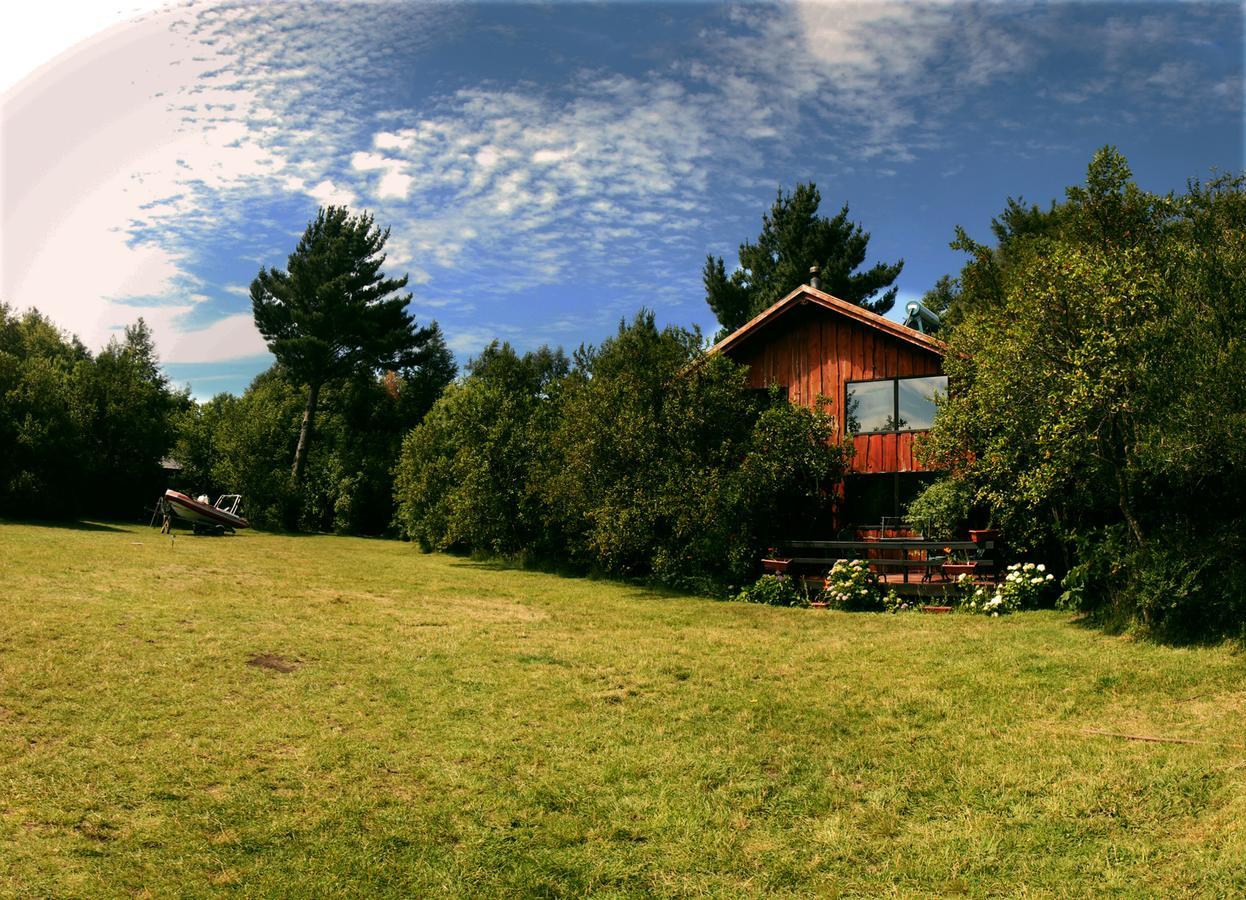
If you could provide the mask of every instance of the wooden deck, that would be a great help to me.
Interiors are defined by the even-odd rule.
[[[936,576],[928,582],[917,580],[904,581],[901,573],[875,573],[884,590],[894,590],[897,595],[929,598],[935,601],[955,593],[955,582],[951,580],[943,580]],[[810,586],[820,585],[823,579],[818,576],[805,576]],[[993,587],[994,581],[990,579],[977,579],[974,583]]]
[[[895,572],[877,573],[878,580],[885,590],[894,589],[899,596],[911,596],[935,598],[939,598],[954,592],[955,584],[954,580],[944,580],[936,574],[928,583],[917,580],[904,581],[901,573]],[[990,586],[994,586],[994,581],[989,578],[975,579],[975,583]]]
[[[763,567],[770,572],[782,572],[818,583],[838,559],[863,559],[886,589],[894,590],[899,595],[931,598],[936,601],[954,590],[957,577],[962,573],[972,575],[976,584],[993,585],[999,573],[993,542],[976,543],[971,541],[934,541],[905,538],[885,538],[865,541],[791,541],[783,544],[781,558],[763,560]]]

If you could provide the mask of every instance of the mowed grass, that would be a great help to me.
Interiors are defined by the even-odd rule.
[[[1106,636],[1053,612],[990,620],[959,616],[888,616],[750,607],[422,554],[404,543],[322,536],[165,537],[134,525],[0,526],[0,892],[26,896],[201,895],[232,892],[247,896],[816,895],[1232,896],[1246,890],[1246,660],[1234,647],[1170,648]],[[1151,743],[1087,734],[1093,730],[1199,740],[1199,744]]]

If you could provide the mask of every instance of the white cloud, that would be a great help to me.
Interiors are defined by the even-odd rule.
[[[251,313],[226,316],[201,329],[182,329],[176,321],[162,324],[164,334],[156,330],[155,337],[163,363],[198,363],[250,357],[267,353],[266,344],[256,328]]]
[[[372,152],[358,151],[351,156],[351,169],[362,172],[377,172],[382,173],[373,188],[373,195],[379,199],[406,199],[414,179],[404,172],[406,164],[403,160]]]
[[[573,153],[570,149],[541,149],[532,154],[532,162],[539,164],[549,164],[562,162],[568,159]]]
[[[376,190],[376,196],[380,199],[405,199],[408,195],[414,180],[411,176],[394,171],[390,171],[381,177],[377,183]]]
[[[307,194],[318,201],[322,205],[352,206],[355,202],[356,196],[353,190],[347,187],[337,185],[332,179],[326,178],[311,188],[306,190]]]
[[[373,144],[379,149],[385,150],[396,149],[408,149],[412,141],[412,137],[384,132],[375,134]]]
[[[570,95],[514,90],[469,89],[437,104],[442,114],[395,117],[367,140],[371,148],[350,153],[351,169],[366,178],[381,176],[369,190],[380,201],[411,204],[382,206],[378,214],[395,223],[393,238],[402,241],[402,252],[390,253],[393,260],[420,260],[450,270],[467,260],[487,255],[507,276],[494,289],[510,290],[558,280],[573,265],[619,265],[619,246],[620,241],[632,242],[643,255],[639,225],[685,230],[699,224],[714,154],[737,145],[732,123],[715,111],[716,95],[691,93],[666,77],[639,79],[613,76],[582,81]]]

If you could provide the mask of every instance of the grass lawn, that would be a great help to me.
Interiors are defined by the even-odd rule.
[[[1246,654],[1232,648],[1170,648],[1106,636],[1053,612],[1000,619],[783,610],[676,597],[634,587],[527,572],[418,552],[404,543],[321,536],[161,537],[156,530],[124,525],[0,526],[0,893],[28,896],[192,895],[231,892],[252,896],[396,895],[857,895],[1222,896],[1246,894]],[[1199,740],[1200,744],[1150,743],[1089,734],[1090,730]]]

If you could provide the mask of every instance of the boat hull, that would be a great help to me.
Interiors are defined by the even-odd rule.
[[[170,512],[178,518],[198,525],[217,526],[228,529],[249,528],[249,522],[244,518],[214,507],[173,490],[166,490],[164,497],[165,503]]]

